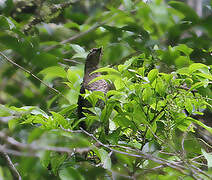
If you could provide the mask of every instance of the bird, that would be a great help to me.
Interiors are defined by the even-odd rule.
[[[91,73],[94,71],[98,69],[99,68],[99,64],[101,60],[102,54],[102,47],[98,48],[93,48],[87,56],[86,60],[85,61],[84,71],[84,75],[80,90],[80,94],[78,98],[78,109],[77,107],[78,117],[79,119],[86,116],[83,114],[86,113],[92,114],[89,110],[85,109],[83,109],[83,107],[87,107],[88,108],[93,106],[85,99],[80,95],[85,93],[85,90],[92,91],[90,92],[96,91],[100,91],[104,93],[105,94],[111,89],[110,85],[106,80],[102,79],[89,84],[89,82],[96,78],[97,77],[101,76],[101,73],[99,72]],[[103,100],[98,100],[97,104],[95,105],[102,109],[104,108],[104,102],[98,103]],[[86,129],[86,125],[85,121],[81,121],[79,125],[81,128]]]

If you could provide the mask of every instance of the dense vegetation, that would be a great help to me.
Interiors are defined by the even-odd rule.
[[[211,73],[212,51],[212,15],[199,17],[193,9],[181,1],[171,1],[167,3],[161,0],[156,0],[149,2],[127,0],[119,1],[106,0],[100,1],[91,0],[77,1],[62,0],[58,1],[25,0],[7,0],[0,4],[0,130],[0,179],[41,179],[137,179],[212,179],[212,135],[211,120],[212,94],[211,87],[212,77]],[[93,80],[104,79],[108,82],[113,83],[115,88],[106,94],[99,91],[87,92],[83,96],[93,105],[89,109],[93,114],[85,113],[85,117],[79,119],[77,115],[77,104],[85,59],[90,49],[103,46],[103,54],[100,68],[95,72],[101,72],[102,76]],[[103,110],[95,106],[99,99],[103,100],[105,105]],[[87,125],[86,131],[78,126],[81,121],[85,121]],[[208,13],[211,9],[211,5],[207,4]],[[99,124],[98,128],[93,128],[94,124]],[[104,131],[109,125],[109,132]]]

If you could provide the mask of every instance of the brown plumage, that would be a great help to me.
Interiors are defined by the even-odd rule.
[[[80,94],[84,94],[86,89],[90,91],[101,91],[105,93],[109,92],[110,86],[105,80],[99,80],[89,84],[90,81],[97,77],[101,75],[101,73],[96,73],[90,74],[97,69],[98,69],[98,66],[101,59],[102,53],[102,48],[95,48],[91,50],[91,51],[88,55],[85,62],[84,73],[84,75],[82,85],[80,90]],[[79,94],[78,103],[78,117],[80,118],[84,117],[84,116],[83,112],[90,113],[92,112],[83,109],[83,107],[91,107],[91,104],[85,99],[80,95]],[[81,122],[79,126],[85,129],[86,128],[86,124],[85,122]],[[102,107],[104,103],[97,103],[100,108],[104,108]]]

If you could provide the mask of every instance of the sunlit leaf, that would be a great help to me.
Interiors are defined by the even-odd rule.
[[[195,123],[204,128],[212,134],[212,128],[208,126],[205,125],[205,124],[198,120],[194,119],[190,117],[186,118],[189,120],[190,120],[190,121]]]
[[[125,87],[125,85],[122,80],[121,78],[119,79],[115,79],[114,83],[116,90],[117,90],[121,89]]]
[[[195,75],[202,77],[207,79],[212,80],[212,75],[210,74],[199,73],[195,73]]]
[[[208,82],[202,81],[203,82],[198,82],[192,85],[190,89],[188,90],[191,91],[194,89],[197,89],[204,86],[208,84]]]
[[[194,50],[190,48],[184,44],[179,44],[181,45],[175,46],[175,50],[176,48],[177,50],[182,52],[186,54],[185,55],[189,56],[192,52]]]
[[[208,68],[209,70],[208,66],[204,65],[206,64],[198,63],[194,63],[190,65],[189,68],[189,72],[192,73],[198,70],[201,70],[199,71],[203,70],[207,72],[208,72]]]
[[[0,15],[0,30],[5,30],[9,29],[10,30],[14,28],[15,28],[15,26],[10,19],[2,15]]]
[[[102,72],[113,73],[117,73],[118,75],[121,73],[113,68],[105,67],[102,68],[100,68],[92,72],[91,74],[98,72]]]
[[[111,159],[109,153],[103,149],[98,149],[98,154],[100,158],[102,163],[103,163],[103,168],[107,169],[111,169]]]
[[[208,168],[211,168],[212,166],[212,154],[211,153],[207,153],[204,149],[202,149],[202,153],[206,160],[207,160]]]
[[[148,76],[147,76],[150,82],[153,82],[156,78],[158,74],[159,73],[157,69],[155,69],[151,70],[148,74]]]
[[[190,99],[188,98],[186,98],[185,105],[186,110],[191,114],[193,110],[193,106]]]
[[[65,68],[63,68],[59,66],[54,66],[46,68],[39,72],[39,74],[41,74],[45,75],[45,78],[52,78],[59,77],[66,78],[66,73],[64,69]]]

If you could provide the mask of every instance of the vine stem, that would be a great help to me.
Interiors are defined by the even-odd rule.
[[[14,164],[13,163],[7,153],[3,152],[0,152],[0,156],[5,160],[7,164],[12,176],[14,180],[21,180],[22,179]]]
[[[54,88],[50,86],[46,83],[43,81],[38,77],[34,74],[20,65],[16,63],[7,57],[4,53],[0,52],[0,55],[5,58],[8,62],[17,67],[23,71],[29,74],[34,78],[39,81],[47,87],[53,91],[57,94],[61,96],[68,101],[69,101],[61,92]]]

